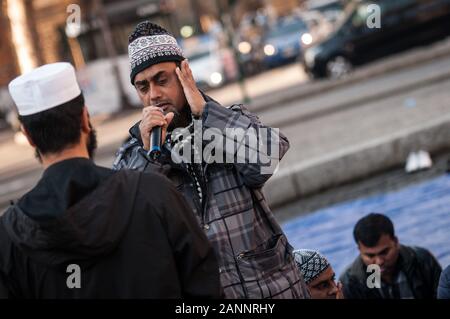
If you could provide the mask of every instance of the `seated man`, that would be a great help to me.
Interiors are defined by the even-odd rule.
[[[438,299],[450,299],[450,265],[445,268],[445,269],[442,273],[439,282],[439,284],[437,296]]]
[[[336,284],[334,271],[327,259],[321,254],[318,251],[302,249],[303,250],[296,250],[293,252],[295,260],[308,288],[312,299],[344,299],[342,291],[342,286],[340,283]]]
[[[381,214],[372,213],[359,220],[354,229],[354,238],[358,246],[360,254],[353,263],[347,269],[341,277],[345,297],[349,299],[373,299],[377,298],[390,299],[409,299],[436,298],[437,290],[441,268],[434,256],[426,249],[418,247],[409,247],[400,244],[395,234],[393,224],[389,218]],[[367,267],[375,264],[375,268]]]
[[[77,83],[73,67],[67,63],[57,63],[43,66],[13,80],[8,87],[17,106],[22,129],[29,142],[33,146],[45,170],[38,184],[15,204],[10,207],[0,219],[0,298],[146,298],[221,297],[221,292],[217,261],[206,237],[198,225],[188,204],[167,179],[159,175],[125,171],[117,172],[94,165],[91,158],[96,145],[95,132],[90,123],[83,96]]]

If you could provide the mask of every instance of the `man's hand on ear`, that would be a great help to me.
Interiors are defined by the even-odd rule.
[[[181,84],[186,97],[187,101],[190,106],[192,114],[195,116],[200,117],[202,114],[206,103],[204,99],[196,85],[192,72],[188,64],[187,60],[182,60],[180,68],[176,67],[176,73]]]

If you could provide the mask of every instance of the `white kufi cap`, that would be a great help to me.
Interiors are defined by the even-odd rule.
[[[55,107],[70,101],[79,96],[81,91],[77,82],[74,68],[70,63],[62,62],[44,65],[16,78],[8,84],[9,91],[18,109],[19,115],[23,116],[35,114]]]

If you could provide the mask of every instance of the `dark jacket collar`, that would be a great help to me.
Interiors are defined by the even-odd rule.
[[[94,257],[106,254],[115,249],[127,227],[135,205],[134,201],[138,190],[139,176],[136,172],[125,170],[117,172],[97,166],[91,161],[80,157],[59,162],[47,168],[38,184],[20,200],[18,204],[10,207],[4,215],[0,217],[0,222],[7,232],[12,241],[29,256],[45,264],[58,265],[72,260],[83,261],[87,264],[92,263]]]

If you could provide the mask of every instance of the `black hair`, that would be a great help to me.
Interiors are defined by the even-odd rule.
[[[353,234],[355,241],[357,244],[361,243],[365,246],[370,247],[375,247],[379,240],[382,235],[388,235],[395,240],[395,235],[394,226],[391,220],[386,216],[382,214],[376,213],[372,213],[360,219],[356,224],[354,228]]]
[[[19,115],[19,119],[27,133],[36,147],[37,151],[41,154],[57,153],[79,142],[81,135],[81,126],[84,103],[84,98],[81,93],[79,96],[63,104],[45,111],[30,115],[24,116]]]

